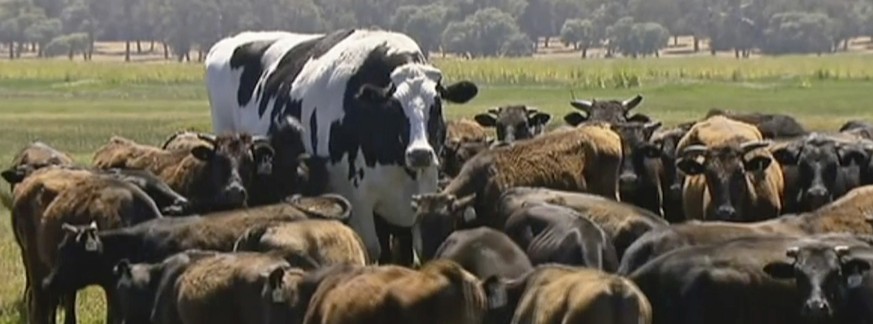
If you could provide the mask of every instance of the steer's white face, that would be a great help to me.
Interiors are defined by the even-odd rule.
[[[438,143],[433,143],[439,132],[443,132],[441,105],[438,98],[437,86],[441,78],[441,72],[433,67],[417,64],[409,64],[397,68],[391,75],[392,81],[397,88],[392,97],[401,104],[403,111],[409,122],[409,143],[405,152],[405,163],[408,168],[415,170],[430,168],[435,168],[439,163],[434,147]]]

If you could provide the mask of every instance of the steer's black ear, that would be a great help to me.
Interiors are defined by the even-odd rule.
[[[12,168],[5,170],[0,173],[0,176],[10,184],[16,184],[21,182],[25,178],[27,171],[21,166]]]
[[[450,102],[460,104],[468,102],[478,94],[478,87],[474,83],[467,81],[461,81],[456,83],[452,84],[447,87],[438,86],[438,90],[440,97]]]
[[[704,165],[699,162],[694,158],[680,158],[676,163],[676,167],[683,172],[688,175],[697,175],[701,174],[705,171],[704,169]]]
[[[790,279],[795,277],[794,265],[784,262],[780,261],[776,261],[768,264],[763,268],[763,271],[773,278],[780,279]]]
[[[474,120],[480,125],[484,127],[495,127],[497,123],[495,116],[489,113],[482,113],[475,116],[474,115]]]
[[[131,274],[130,269],[130,264],[128,260],[126,259],[121,259],[123,260],[119,261],[113,269],[113,273],[118,277],[125,276],[125,275],[129,276]]]
[[[862,275],[871,269],[871,264],[868,262],[861,259],[856,259],[854,258],[843,261],[841,265],[842,270],[845,275]]]
[[[587,121],[587,117],[578,112],[572,112],[564,116],[564,120],[567,124],[575,127]]]
[[[533,125],[546,125],[551,119],[551,115],[547,113],[537,112],[530,116],[530,124]]]
[[[389,100],[395,90],[393,83],[386,87],[381,87],[371,84],[363,84],[356,95],[356,99],[367,103],[374,104],[379,104],[384,103]]]
[[[756,156],[744,162],[744,167],[747,171],[756,172],[762,172],[769,167],[772,162],[772,158],[765,156]]]

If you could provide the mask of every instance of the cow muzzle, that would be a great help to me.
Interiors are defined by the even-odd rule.
[[[223,196],[224,204],[231,206],[243,206],[247,199],[247,193],[244,187],[238,184],[234,184],[227,187],[224,191]]]
[[[805,199],[807,204],[810,208],[815,209],[824,205],[830,202],[830,196],[829,192],[826,188],[822,187],[814,187],[807,190]]]
[[[432,149],[426,148],[416,148],[407,150],[405,158],[407,167],[414,169],[421,169],[430,167],[435,166],[438,164],[436,160],[436,155]]]
[[[809,300],[805,303],[802,311],[804,316],[814,319],[821,319],[828,318],[832,316],[832,311],[830,306],[828,302],[823,299],[819,298],[815,298]]]
[[[733,220],[736,218],[737,214],[736,210],[734,207],[730,206],[721,206],[715,210],[715,215],[717,219],[717,220],[728,221]]]

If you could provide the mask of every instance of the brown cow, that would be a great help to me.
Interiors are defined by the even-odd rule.
[[[458,119],[446,121],[446,137],[441,155],[441,171],[450,178],[456,176],[465,162],[471,158],[477,153],[487,149],[491,144],[492,139],[489,131],[473,121],[468,119]]]
[[[369,262],[365,246],[359,236],[349,227],[338,221],[313,219],[282,223],[271,226],[250,229],[237,240],[234,246],[234,251],[244,251],[265,252],[276,251],[286,258],[293,266],[306,270],[342,263],[363,266]]]
[[[354,275],[348,275],[342,280],[328,284],[322,283],[311,299],[304,323],[311,324],[378,323],[470,324],[482,322],[486,308],[486,299],[479,280],[452,261],[438,260],[427,263],[418,271],[391,266],[380,267]]]
[[[691,222],[673,225],[647,233],[630,246],[622,260],[619,273],[628,274],[654,259],[671,251],[686,247],[716,243],[745,236],[764,235],[810,235],[826,233],[850,233],[860,235],[873,235],[873,225],[870,221],[873,213],[873,185],[854,189],[841,198],[817,210],[797,215],[785,215],[778,218],[754,223],[706,222]]]
[[[142,169],[150,171],[166,182],[171,188],[189,199],[194,208],[201,211],[231,209],[246,205],[247,191],[255,171],[252,150],[252,137],[246,134],[220,135],[211,146],[198,146],[190,150],[181,150],[171,151],[139,144],[131,140],[119,137],[114,137],[94,154],[93,165],[102,169],[115,168]]]
[[[524,277],[516,280],[505,280],[493,277],[486,280],[484,286],[489,298],[489,310],[485,323],[501,324],[506,323],[530,324],[574,323],[623,324],[651,324],[652,311],[649,301],[636,285],[627,279],[592,269],[555,265],[541,265]]]
[[[73,158],[68,154],[60,151],[40,141],[34,141],[26,146],[14,156],[11,167],[0,172],[4,180],[8,181],[13,191],[16,184],[20,183],[24,178],[32,172],[43,167],[51,165],[73,165]]]
[[[260,253],[244,252],[242,253],[224,253],[200,259],[187,266],[174,282],[165,282],[159,287],[152,317],[152,322],[162,324],[219,324],[223,323],[244,324],[259,324],[264,323],[265,308],[269,306],[262,302],[264,293],[262,289],[277,268],[291,268],[281,255],[272,253]]]
[[[20,245],[22,258],[27,275],[25,293],[25,299],[28,303],[29,318],[36,323],[54,323],[54,314],[60,298],[64,297],[64,305],[67,310],[66,322],[75,324],[75,290],[60,289],[43,283],[57,259],[57,247],[65,235],[66,223],[79,224],[91,223],[91,227],[119,228],[162,216],[152,199],[139,188],[125,181],[84,170],[76,170],[60,167],[45,167],[35,172],[20,183],[13,193],[12,221],[17,241]],[[103,247],[86,236],[77,236],[76,240],[83,241],[88,249],[98,250]],[[116,318],[110,303],[107,322],[113,322]],[[109,299],[114,291],[108,287],[103,287]]]
[[[772,163],[774,159],[770,151],[764,150],[770,143],[762,140],[760,133],[754,126],[719,116],[715,116],[694,125],[676,147],[680,155],[676,166],[687,175],[683,195],[684,210],[687,218],[692,219],[726,220],[737,221],[752,221],[772,218],[778,216],[782,207],[781,195],[784,186],[782,172],[778,163]]]

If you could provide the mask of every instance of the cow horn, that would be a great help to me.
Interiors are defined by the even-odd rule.
[[[491,114],[495,115],[499,114],[499,113],[501,109],[500,107],[493,107],[488,110],[488,113]]]
[[[687,147],[682,150],[682,156],[696,155],[700,155],[705,154],[708,150],[707,146],[701,145],[692,145]]]
[[[837,255],[838,257],[842,257],[846,256],[849,252],[850,248],[848,246],[844,245],[834,246],[834,251]]]
[[[78,229],[74,226],[68,223],[63,223],[62,225],[62,229],[67,232],[72,233],[74,234],[78,232]]]
[[[526,105],[526,112],[528,115],[538,113],[539,111],[539,109],[535,107],[527,107]]]
[[[786,250],[786,256],[788,256],[790,258],[796,258],[799,253],[800,250],[799,247],[793,246],[795,247],[791,247]]]
[[[662,126],[662,122],[658,121],[653,121],[655,122],[650,122],[644,125],[644,129],[647,131],[651,131],[652,132],[656,130]]]
[[[210,134],[198,133],[197,136],[198,139],[205,141],[214,146],[216,146],[216,138],[215,136]]]
[[[639,105],[643,98],[641,95],[638,94],[633,97],[625,100],[621,103],[622,105],[625,109],[625,111],[629,111],[633,109],[637,106]]]
[[[742,144],[741,147],[741,151],[744,155],[745,154],[757,149],[764,148],[770,145],[770,141],[750,141],[752,142],[747,142]]]
[[[579,110],[589,113],[593,105],[592,101],[585,100],[581,100],[577,99],[570,102],[571,106]]]
[[[98,228],[97,222],[93,221],[89,224],[88,229],[93,230],[97,230]]]

